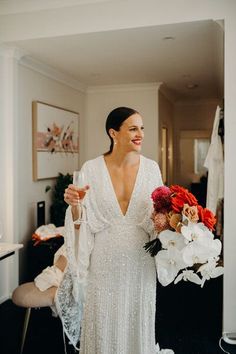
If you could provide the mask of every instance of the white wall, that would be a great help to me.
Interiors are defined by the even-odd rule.
[[[158,84],[138,84],[134,85],[127,85],[107,86],[92,88],[88,89],[86,109],[86,158],[89,159],[93,158],[109,150],[110,142],[105,130],[105,124],[106,118],[110,111],[115,108],[121,106],[127,106],[136,109],[142,115],[144,123],[145,133],[148,139],[144,140],[143,150],[142,152],[144,155],[157,161],[158,159]]]
[[[18,128],[18,153],[19,167],[17,185],[18,183],[18,203],[19,219],[18,242],[23,243],[26,245],[36,227],[36,203],[42,200],[46,200],[46,224],[49,220],[50,192],[45,194],[45,186],[53,184],[53,180],[46,180],[34,182],[32,179],[32,101],[36,100],[51,104],[80,113],[80,124],[82,141],[80,146],[84,146],[84,128],[83,124],[84,120],[85,98],[85,94],[77,91],[69,87],[27,68],[23,66],[19,65],[19,113],[18,117],[19,121]],[[25,250],[20,251],[20,273],[24,274],[24,256]]]
[[[16,201],[18,190],[16,184],[17,177],[19,168],[16,156],[17,148],[17,128],[18,106],[17,90],[18,86],[18,62],[19,52],[11,48],[7,50],[0,48],[0,129],[1,133],[0,146],[0,167],[1,171],[0,176],[0,216],[3,226],[3,235],[1,241],[13,243],[18,241],[18,210]],[[1,261],[0,272],[0,302],[9,297],[9,290],[18,284],[18,251],[14,257],[8,258]]]
[[[235,155],[236,147],[236,119],[235,115],[236,109],[236,84],[236,72],[235,68],[236,58],[236,43],[235,39],[236,27],[236,2],[231,0],[231,17],[230,15],[226,17],[225,26],[225,151],[225,187],[224,212],[224,265],[225,269],[224,282],[223,313],[223,332],[236,332],[236,304],[235,300],[236,296],[236,249],[235,226],[234,219],[235,221],[236,179],[236,159]]]

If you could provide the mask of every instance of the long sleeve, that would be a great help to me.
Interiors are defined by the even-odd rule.
[[[96,204],[95,189],[96,184],[94,180],[94,174],[91,170],[91,163],[88,161],[83,167],[86,180],[90,186],[90,189],[83,203],[83,218],[86,221],[81,223],[79,231],[75,230],[70,205],[67,209],[65,219],[65,244],[67,259],[67,266],[65,270],[63,279],[57,291],[55,298],[56,309],[63,325],[64,330],[73,345],[76,346],[80,336],[81,321],[83,316],[83,310],[86,296],[87,280],[88,272],[90,264],[90,258],[94,245],[94,238],[96,233],[106,228],[109,224],[103,217]]]

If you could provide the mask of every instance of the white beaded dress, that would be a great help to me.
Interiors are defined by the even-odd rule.
[[[154,189],[162,184],[159,168],[155,162],[140,155],[140,163],[134,187],[126,214],[123,215],[118,202],[104,158],[101,156],[85,163],[83,167],[86,177],[86,182],[91,186],[84,202],[84,215],[86,215],[86,222],[82,222],[80,229],[78,252],[72,252],[77,248],[73,225],[69,208],[67,212],[65,225],[68,232],[65,240],[69,265],[56,297],[56,305],[64,326],[64,329],[74,346],[80,338],[80,354],[137,354],[172,353],[172,351],[166,350],[159,351],[159,346],[155,344],[156,273],[155,260],[145,251],[143,247],[153,234],[153,226],[150,218],[152,210],[151,194]]]

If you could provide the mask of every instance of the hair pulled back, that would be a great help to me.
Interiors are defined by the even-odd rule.
[[[106,155],[110,154],[113,150],[114,142],[112,138],[109,133],[109,130],[112,129],[119,131],[120,128],[124,121],[131,116],[138,113],[137,111],[131,108],[125,107],[119,107],[117,108],[116,108],[110,112],[106,120],[105,129],[106,127],[106,132],[109,137],[111,142],[109,151],[104,155]]]

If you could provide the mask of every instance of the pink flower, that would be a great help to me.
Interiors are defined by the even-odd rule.
[[[152,218],[154,225],[155,230],[159,233],[162,231],[169,229],[169,224],[168,219],[166,214],[162,213],[157,213],[154,211],[151,218]]]
[[[171,191],[168,187],[164,186],[162,186],[157,188],[153,191],[153,192],[151,196],[154,203],[154,208],[157,213],[163,213],[168,212],[171,208]]]

